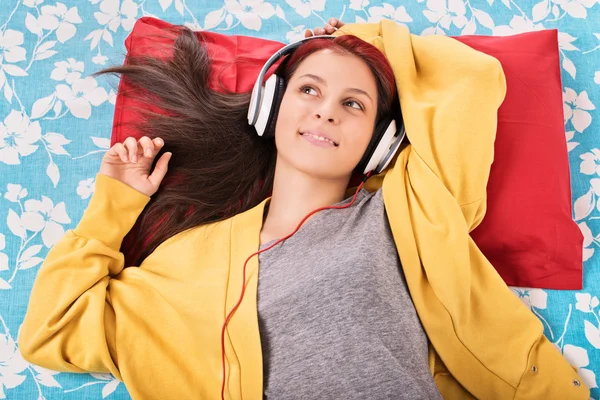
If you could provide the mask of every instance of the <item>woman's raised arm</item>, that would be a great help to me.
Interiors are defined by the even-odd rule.
[[[120,379],[115,350],[115,314],[111,304],[110,280],[124,269],[124,256],[119,250],[123,239],[132,227],[165,175],[170,153],[162,156],[152,174],[148,174],[152,161],[162,144],[152,145],[150,140],[127,140],[123,144],[117,144],[106,153],[96,181],[95,192],[81,220],[75,229],[67,231],[63,238],[50,250],[36,277],[31,294],[27,312],[19,333],[19,346],[24,358],[31,363],[53,370],[71,372],[109,372]]]

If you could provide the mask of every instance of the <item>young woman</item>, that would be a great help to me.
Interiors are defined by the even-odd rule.
[[[360,187],[347,197],[351,176],[365,166],[363,158],[379,122],[394,113],[396,90],[393,67],[376,47],[351,35],[307,41],[285,60],[278,72],[286,81],[272,140],[259,137],[246,120],[250,95],[221,94],[208,90],[209,58],[192,32],[182,28],[170,60],[132,59],[130,65],[111,69],[149,94],[144,100],[157,102],[168,114],[148,115],[146,136],[116,144],[105,155],[97,178],[96,191],[79,225],[53,247],[39,272],[18,341],[25,359],[51,369],[76,372],[107,371],[124,381],[133,398],[147,399],[214,398],[241,399],[412,399],[473,398],[434,357],[412,301],[403,268],[390,222],[402,223],[388,212],[389,201],[382,187],[373,191]],[[458,372],[465,387],[496,400],[517,392],[518,382],[506,382],[494,374],[477,376],[476,362],[465,358],[465,369]],[[133,268],[125,268],[121,242],[138,217],[154,234]],[[483,365],[486,370],[509,365],[502,360]],[[489,109],[481,105],[481,115],[496,112],[499,100]],[[330,33],[338,25],[333,21],[319,33]],[[490,64],[491,76],[498,76],[495,64]],[[495,387],[476,386],[489,380]],[[160,186],[169,168],[168,184]],[[523,379],[526,394],[531,380]],[[459,331],[461,321],[452,322]]]

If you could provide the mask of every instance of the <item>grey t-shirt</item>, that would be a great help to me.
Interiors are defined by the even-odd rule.
[[[373,194],[362,188],[354,204],[350,208],[321,211],[308,220],[294,236],[259,255],[258,310],[264,368],[264,395],[266,399],[282,400],[289,399],[411,399],[442,399],[428,368],[427,338],[410,297],[386,215],[381,189]],[[337,204],[350,203],[351,197]],[[260,246],[268,247],[273,241]]]

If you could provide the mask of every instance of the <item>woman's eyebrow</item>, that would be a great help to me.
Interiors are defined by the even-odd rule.
[[[305,77],[311,78],[319,83],[324,85],[327,86],[327,84],[325,80],[321,77],[313,74],[305,74],[300,77],[300,78]]]
[[[325,80],[321,77],[313,74],[305,74],[301,76],[300,77],[300,78],[304,77],[308,77],[325,86],[327,86],[327,84]],[[347,88],[346,91],[364,95],[368,97],[371,102],[373,101],[371,97],[368,93],[361,89],[355,88]]]
[[[347,88],[346,91],[365,95],[372,103],[373,101],[371,97],[368,93],[361,89],[355,88]]]

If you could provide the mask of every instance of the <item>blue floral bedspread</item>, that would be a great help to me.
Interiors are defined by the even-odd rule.
[[[57,373],[27,363],[20,355],[17,339],[36,272],[48,251],[66,230],[76,226],[94,190],[94,178],[104,153],[109,146],[117,80],[89,77],[91,73],[111,64],[122,63],[125,51],[123,43],[138,17],[153,16],[196,29],[257,36],[287,42],[301,39],[304,29],[320,26],[331,16],[349,22],[377,21],[385,17],[405,24],[416,34],[460,35],[464,34],[505,35],[547,28],[558,28],[563,82],[564,118],[569,151],[575,219],[584,235],[584,288],[580,291],[563,291],[511,288],[542,322],[547,336],[578,370],[596,400],[600,398],[595,374],[600,372],[600,278],[600,169],[600,75],[600,0],[544,0],[540,1],[494,0],[412,0],[399,3],[364,0],[219,0],[196,1],[176,0],[86,0],[57,2],[53,0],[0,0],[0,399],[72,399],[93,398],[130,399],[123,384],[110,375]]]

